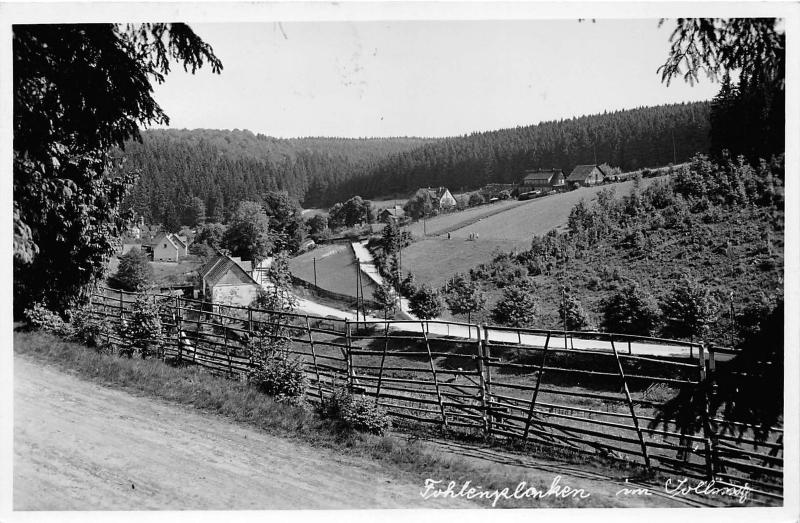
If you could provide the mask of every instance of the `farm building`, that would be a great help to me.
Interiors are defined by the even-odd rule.
[[[252,262],[228,256],[222,253],[218,253],[199,269],[199,273],[201,281],[201,292],[205,300],[226,305],[248,306],[256,298],[261,287],[251,276],[252,268]]]
[[[171,261],[178,262],[180,258],[188,255],[188,239],[171,233],[166,233],[162,231],[155,236],[151,242],[151,246],[153,254],[153,261]]]
[[[520,193],[525,192],[546,189],[548,190],[561,188],[565,186],[565,178],[562,169],[538,169],[536,170],[528,170],[523,173],[524,177],[520,185]]]
[[[430,193],[435,208],[441,210],[449,210],[456,206],[456,201],[448,189],[444,187],[440,187],[435,189],[429,188],[425,189]]]
[[[379,222],[384,223],[394,222],[396,224],[401,222],[405,216],[404,210],[400,206],[396,205],[392,208],[388,208],[384,209],[378,214],[378,218]]]
[[[574,186],[588,186],[600,184],[604,181],[604,175],[602,170],[599,165],[577,165],[566,179],[567,184]]]

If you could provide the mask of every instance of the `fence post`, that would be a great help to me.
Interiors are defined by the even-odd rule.
[[[351,351],[352,347],[351,332],[351,327],[349,319],[345,318],[346,342],[346,359],[347,379],[348,391],[352,393],[353,385],[353,380],[352,355]]]
[[[636,432],[641,446],[642,454],[646,467],[650,469],[650,461],[646,446],[641,429],[640,428],[628,387],[619,355],[614,343],[613,335],[611,335],[610,340],[617,364],[622,382],[623,388],[630,411]]]
[[[485,382],[487,398],[487,412],[489,416],[488,420],[490,432],[492,429],[493,422],[492,413],[492,404],[493,400],[492,391],[491,366],[490,364],[491,352],[488,342],[488,330],[485,322],[481,325],[477,327],[483,331],[482,337],[479,330],[479,337],[482,348],[482,356],[484,363],[485,375]]]
[[[376,389],[376,396],[375,401],[377,405],[379,399],[382,382],[382,376],[384,368],[385,360],[386,355],[388,350],[389,338],[388,334],[389,332],[389,323],[387,320],[385,323],[385,342],[384,349],[382,355],[377,384]]]
[[[480,327],[476,324],[476,333],[477,341],[476,345],[480,387],[481,395],[481,400],[482,414],[484,430],[488,436],[491,432],[491,425],[489,413],[489,407],[487,399],[487,390],[485,373],[486,369],[484,362],[483,345],[481,339]],[[469,327],[471,336],[471,324]]]
[[[541,362],[537,374],[537,380],[535,388],[531,398],[531,404],[528,413],[523,438],[523,440],[527,440],[534,412],[535,412],[535,406],[544,370],[545,363],[551,335],[551,331],[548,331]]]
[[[448,427],[448,424],[441,394],[431,351],[428,337],[425,331],[425,322],[420,321],[427,351],[429,357],[429,361],[436,392],[444,427]]]
[[[182,341],[181,337],[182,333],[182,317],[180,303],[180,299],[177,295],[175,298],[176,306],[176,320],[177,342],[177,360],[180,365],[182,358]]]
[[[710,423],[710,419],[708,389],[706,386],[706,380],[707,376],[706,369],[704,344],[701,341],[698,347],[698,363],[700,382],[703,392],[703,435],[706,459],[706,471],[707,479],[713,480],[715,475],[715,465],[716,457],[715,446],[712,437],[712,431]]]
[[[307,314],[305,317],[308,336],[312,358],[314,368],[318,387],[318,390],[320,398],[320,402],[324,401],[323,394],[317,362],[316,358],[314,342],[310,326],[310,322]]]

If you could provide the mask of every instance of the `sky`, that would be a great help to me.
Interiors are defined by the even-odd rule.
[[[453,136],[636,107],[711,99],[720,86],[705,79],[692,87],[679,78],[666,87],[656,70],[668,57],[670,23],[659,28],[657,19],[577,21],[567,20],[323,22],[190,24],[197,34],[211,45],[225,67],[220,75],[213,75],[208,67],[192,75],[175,66],[164,84],[155,87],[155,98],[170,117],[170,128],[245,129],[275,137],[325,136],[358,137],[415,136],[434,137]]]

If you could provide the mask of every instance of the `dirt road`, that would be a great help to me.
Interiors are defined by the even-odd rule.
[[[475,507],[461,500],[422,500],[420,485],[397,482],[369,461],[338,457],[335,453],[280,439],[203,413],[90,383],[17,355],[15,359],[14,436],[14,510],[281,509],[348,508]]]

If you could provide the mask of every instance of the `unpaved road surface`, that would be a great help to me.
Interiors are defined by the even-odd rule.
[[[283,509],[345,508],[473,508],[477,505],[454,499],[423,500],[420,494],[422,485],[397,482],[370,461],[339,457],[332,452],[271,436],[212,415],[90,383],[17,355],[14,364],[14,510]]]

